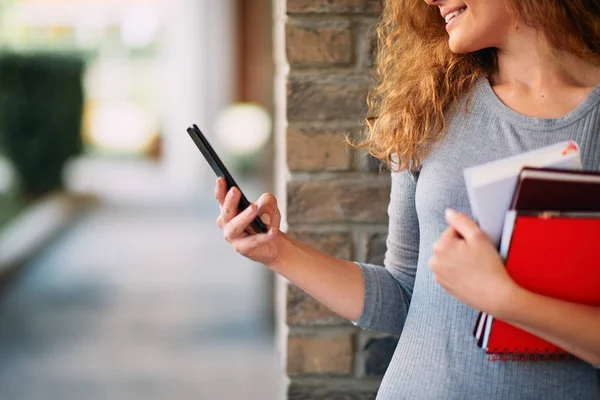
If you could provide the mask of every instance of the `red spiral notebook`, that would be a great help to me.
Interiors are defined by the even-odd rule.
[[[507,212],[501,247],[501,252],[509,275],[521,286],[531,291],[547,296],[577,303],[600,306],[600,213],[586,212],[582,213],[566,212],[560,213],[516,211]],[[568,355],[563,349],[549,342],[493,317],[484,314],[475,327],[475,335],[478,339],[478,344],[489,353],[528,355]]]

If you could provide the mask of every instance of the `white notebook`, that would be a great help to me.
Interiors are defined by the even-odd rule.
[[[580,151],[578,145],[573,141],[566,141],[507,158],[465,169],[464,174],[467,190],[472,212],[481,229],[486,233],[494,244],[498,246],[500,241],[506,213],[509,209],[519,174],[522,168],[526,166],[533,167],[547,167],[565,169],[582,169]]]

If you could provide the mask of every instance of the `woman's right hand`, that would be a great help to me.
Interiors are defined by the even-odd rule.
[[[217,220],[218,226],[222,229],[225,240],[229,242],[238,253],[252,260],[263,264],[268,268],[277,265],[281,257],[281,245],[279,228],[281,218],[276,199],[272,194],[266,193],[261,196],[256,203],[252,203],[247,209],[240,213],[238,209],[240,198],[240,190],[234,187],[228,190],[224,178],[217,178],[215,190],[215,197],[219,203],[221,212]],[[258,214],[268,229],[268,233],[256,234],[247,233],[250,224]]]
[[[365,295],[363,275],[359,266],[355,262],[341,260],[330,256],[314,248],[299,242],[279,231],[281,217],[275,197],[270,194],[263,194],[256,203],[239,213],[240,190],[236,188],[227,191],[225,179],[218,178],[215,190],[215,196],[221,206],[221,213],[217,220],[225,238],[234,248],[240,254],[264,265],[271,270],[284,277],[331,310],[345,318],[355,321],[360,317]],[[252,221],[259,214],[269,229],[267,234],[250,234],[246,232]]]

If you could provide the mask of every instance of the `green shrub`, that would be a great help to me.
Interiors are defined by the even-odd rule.
[[[21,54],[7,53],[0,55],[0,139],[4,142],[0,146],[13,163],[18,173],[22,192],[29,196],[38,196],[63,186],[62,177],[62,170],[65,163],[69,158],[80,153],[82,148],[81,137],[81,126],[83,103],[82,77],[84,68],[84,62],[77,57],[40,54]]]

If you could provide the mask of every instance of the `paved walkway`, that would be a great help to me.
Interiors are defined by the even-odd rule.
[[[37,259],[9,286],[0,292],[0,399],[30,400],[163,399],[274,399],[277,388],[278,376],[266,309],[269,273],[259,266],[244,259],[229,248],[215,224],[216,206],[208,195],[194,203],[168,206],[102,205],[84,216]]]

